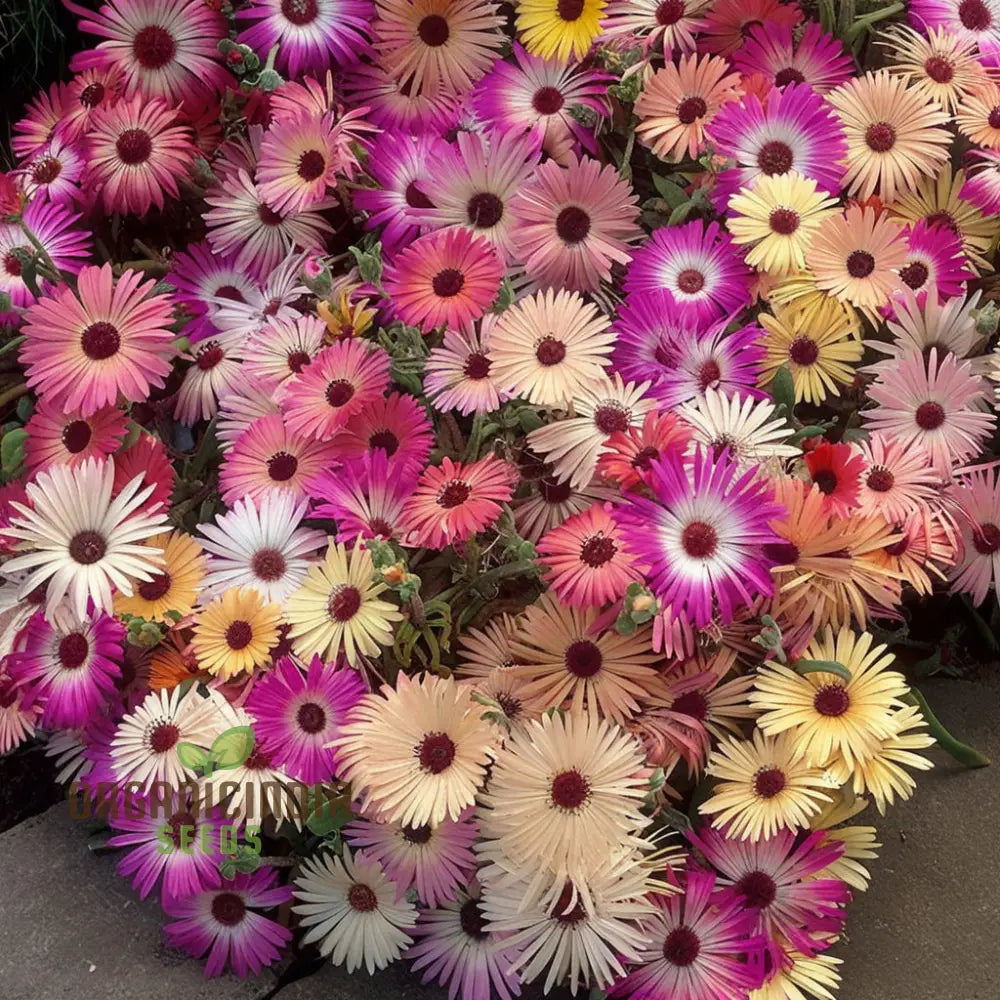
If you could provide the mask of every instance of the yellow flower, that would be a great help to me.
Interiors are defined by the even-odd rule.
[[[991,150],[1000,150],[1000,87],[994,82],[986,82],[964,97],[956,110],[955,120],[958,130],[975,144]]]
[[[760,175],[750,188],[743,188],[729,200],[727,226],[736,244],[753,246],[744,258],[748,264],[777,276],[783,276],[805,267],[805,253],[817,228],[830,216],[837,213],[837,200],[818,190],[815,180],[803,177],[794,171],[780,175]]]
[[[277,643],[279,637],[278,628],[281,621],[281,607],[275,604],[267,604],[257,591],[249,588],[233,588],[228,590],[202,610],[194,627],[193,649],[201,667],[225,681],[244,671],[250,671],[266,663],[269,658],[269,652]]]
[[[205,560],[202,548],[190,535],[176,531],[157,535],[144,541],[144,545],[163,550],[163,567],[148,581],[135,583],[132,596],[117,593],[114,603],[115,613],[132,615],[149,620],[163,620],[167,611],[177,612],[182,618],[191,613],[205,572]]]
[[[368,308],[369,299],[365,298],[356,303],[351,303],[351,291],[342,289],[336,305],[321,300],[317,306],[317,313],[326,324],[332,339],[346,339],[363,335],[371,326],[377,310]]]
[[[564,62],[571,57],[583,59],[601,32],[602,14],[608,0],[518,0],[516,28],[522,42],[529,53],[544,59],[555,58]]]

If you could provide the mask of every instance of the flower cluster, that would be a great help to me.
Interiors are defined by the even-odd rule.
[[[168,942],[206,960],[206,974],[259,972],[298,939],[351,972],[402,960],[461,1000],[512,1000],[527,983],[639,1000],[830,1000],[850,896],[867,888],[877,830],[853,818],[910,796],[938,728],[893,650],[924,600],[955,592],[991,615],[1000,572],[995,253],[1000,205],[1000,23],[989,4],[934,0],[871,7],[845,25],[833,5],[754,0],[107,0],[95,12],[66,1],[96,45],[72,57],[72,78],[39,95],[13,130],[14,170],[0,177],[0,460],[0,753],[44,737],[76,804],[105,808],[123,875],[163,903]]]

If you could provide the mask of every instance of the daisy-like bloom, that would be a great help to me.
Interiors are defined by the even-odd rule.
[[[676,66],[669,60],[645,84],[635,104],[634,110],[640,121],[636,128],[636,135],[661,159],[675,161],[687,156],[693,158],[705,150],[705,131],[725,104],[738,100],[741,90],[739,74],[730,71],[730,65],[721,57],[690,54],[681,58]]]
[[[711,450],[717,457],[725,451],[742,469],[799,456],[802,450],[798,445],[784,443],[790,435],[790,428],[784,419],[775,416],[776,405],[766,399],[758,400],[736,393],[728,393],[710,388],[699,398],[681,405],[678,415],[688,429],[686,434],[689,452],[701,447]]]
[[[467,816],[458,821],[447,819],[433,827],[425,825],[413,827],[396,822],[380,823],[362,817],[344,827],[344,834],[352,850],[363,850],[366,856],[378,863],[397,887],[397,902],[412,886],[424,905],[435,908],[456,897],[457,889],[468,882],[478,863],[471,849],[478,835],[478,825]]]
[[[544,534],[537,545],[540,561],[546,568],[544,578],[564,603],[580,607],[599,606],[621,597],[628,584],[640,577],[633,558],[624,545],[619,527],[602,505],[596,504],[587,511],[571,516],[561,525]]]
[[[589,158],[581,160],[570,154],[565,167],[551,160],[538,167],[532,179],[510,203],[515,222],[510,236],[517,255],[527,271],[540,285],[580,291],[596,291],[602,282],[610,279],[612,264],[627,265],[632,258],[626,244],[640,237],[641,231],[636,222],[638,197],[614,167]]]
[[[804,955],[794,949],[783,949],[784,963],[775,968],[770,978],[759,988],[750,993],[751,1000],[786,1000],[797,997],[816,997],[825,1000],[835,996],[835,992],[840,985],[841,977],[836,970],[843,960],[825,953],[811,956]]]
[[[308,366],[324,346],[325,324],[315,316],[298,316],[293,319],[269,317],[266,324],[242,349],[243,371],[261,383],[275,389]]]
[[[305,73],[322,74],[333,64],[350,65],[369,49],[368,39],[372,12],[369,0],[254,0],[249,6],[237,12],[237,21],[250,24],[237,37],[238,43],[250,46],[263,58],[277,46],[276,67],[294,79]]]
[[[367,404],[379,398],[388,386],[390,358],[384,350],[363,339],[344,339],[326,347],[297,375],[283,384],[280,400],[287,428],[291,433],[315,440],[328,441]]]
[[[204,199],[212,208],[202,215],[208,228],[206,238],[214,253],[235,252],[234,267],[248,269],[262,278],[274,270],[295,248],[320,253],[324,252],[326,238],[333,233],[330,224],[320,213],[336,203],[331,199],[325,199],[301,211],[280,213],[268,204],[249,174],[241,168],[227,182],[224,189],[211,189]]]
[[[43,709],[32,697],[29,691],[8,677],[0,678],[0,753],[7,754],[32,738],[35,734],[35,729]],[[57,780],[65,780],[60,776]]]
[[[193,648],[201,667],[225,681],[243,672],[248,672],[268,662],[270,649],[278,643],[281,605],[267,603],[255,589],[233,587],[209,604],[199,613],[194,627]]]
[[[491,340],[499,318],[488,314],[484,316],[476,328],[464,331],[445,330],[443,344],[431,350],[425,361],[424,389],[432,406],[441,413],[454,409],[464,415],[495,412],[509,396],[499,386],[493,372],[493,362],[490,355]]]
[[[771,736],[791,731],[794,738],[794,756],[812,766],[825,767],[841,762],[847,769],[853,769],[855,762],[869,756],[880,740],[893,735],[893,712],[903,707],[902,698],[909,690],[901,673],[888,669],[895,660],[884,645],[875,645],[870,633],[857,634],[846,627],[835,633],[829,626],[805,650],[804,659],[838,662],[851,673],[850,680],[819,671],[799,675],[792,667],[770,661],[759,669],[750,701],[761,713],[756,722],[762,733]]]
[[[644,699],[659,679],[652,665],[657,659],[649,650],[648,635],[641,633],[627,637],[599,627],[597,610],[567,606],[550,594],[543,594],[537,603],[526,610],[511,640],[512,676],[526,683],[520,689],[523,698],[547,708],[562,709],[607,718],[621,724],[641,711],[638,699]]]
[[[936,173],[948,158],[951,135],[944,126],[950,120],[948,114],[929,102],[926,95],[915,87],[908,87],[904,79],[883,70],[851,79],[831,92],[827,98],[843,123],[848,145],[844,186],[849,193],[865,200],[877,191],[886,203],[899,195],[914,191],[922,177]]]
[[[1000,150],[1000,87],[994,82],[986,82],[963,95],[955,111],[954,119],[959,132],[979,146],[992,150]]]
[[[427,334],[440,326],[459,328],[466,327],[482,316],[497,296],[504,273],[504,265],[488,241],[464,228],[452,228],[427,234],[414,241],[386,266],[384,284],[396,312],[404,323],[421,327]]]
[[[625,289],[630,294],[660,290],[669,295],[668,305],[701,324],[730,315],[749,302],[750,273],[728,235],[720,231],[718,222],[706,224],[696,220],[677,227],[662,227],[654,231],[648,241],[637,251],[625,277]]]
[[[331,444],[304,437],[289,431],[280,413],[255,419],[226,452],[219,475],[223,501],[230,504],[241,498],[258,499],[273,490],[287,491],[298,500],[309,496],[309,485],[315,477],[329,467],[335,456],[335,450]]]
[[[404,505],[404,517],[407,527],[406,544],[440,549],[457,541],[463,541],[492,524],[501,513],[501,505],[511,499],[518,478],[511,465],[491,455],[471,464],[456,463],[446,456],[440,466],[429,466],[422,474],[411,496]]]
[[[726,454],[715,460],[699,448],[690,463],[670,457],[653,464],[646,482],[655,498],[633,495],[613,515],[622,524],[625,543],[649,568],[645,576],[657,597],[677,610],[684,609],[696,626],[710,623],[715,608],[724,624],[732,620],[735,608],[772,592],[765,546],[778,540],[766,522],[781,510],[768,500],[768,484],[756,478],[756,468],[740,474],[738,466]]]
[[[160,550],[139,543],[162,530],[166,516],[146,504],[152,488],[141,489],[139,479],[133,480],[112,500],[113,470],[111,462],[89,459],[78,467],[57,465],[41,472],[26,486],[29,505],[12,500],[9,526],[2,529],[5,535],[19,540],[18,551],[25,552],[4,563],[5,574],[28,571],[20,585],[19,596],[23,597],[45,583],[46,613],[50,619],[63,598],[68,596],[77,618],[82,619],[88,614],[87,603],[92,600],[96,611],[112,612],[112,589],[131,596],[135,582],[152,580],[159,566]]]
[[[80,197],[80,185],[86,166],[86,157],[81,145],[68,142],[63,135],[56,134],[46,147],[39,151],[24,167],[25,193],[34,200],[45,202],[71,203]]]
[[[202,546],[190,535],[177,530],[152,536],[144,544],[154,550],[161,551],[162,563],[150,580],[136,583],[132,595],[116,594],[114,604],[115,613],[119,615],[131,615],[150,620],[164,620],[168,612],[176,612],[182,617],[191,614],[200,590],[205,570],[205,561]]]
[[[971,154],[974,158],[970,169],[969,178],[963,186],[960,193],[963,198],[990,217],[995,216],[1000,205],[1000,154],[993,151],[975,151]]]
[[[765,24],[771,32],[780,26],[794,27],[800,23],[803,15],[797,6],[786,4],[779,0],[717,0],[706,13],[699,34],[699,45],[703,50],[717,55],[730,56],[738,49],[743,47],[752,29]]]
[[[545,532],[563,523],[569,516],[587,510],[594,502],[611,500],[615,493],[595,480],[575,489],[569,482],[548,476],[530,482],[531,493],[516,499],[512,502],[517,530],[521,536],[527,540],[537,543]]]
[[[780,968],[787,943],[812,956],[827,946],[829,936],[844,926],[843,906],[852,897],[845,883],[820,875],[843,854],[843,844],[826,841],[825,831],[814,832],[800,841],[793,831],[783,830],[771,838],[755,842],[726,837],[726,832],[704,827],[697,832],[688,832],[687,838],[721,874],[720,883],[731,888],[744,909],[756,917],[754,930],[767,936],[767,947],[772,963]]]
[[[750,27],[746,41],[732,53],[733,65],[745,76],[759,73],[772,81],[775,87],[782,88],[792,84],[805,84],[818,94],[825,94],[849,80],[854,72],[853,61],[838,40],[825,33],[816,21],[808,21],[801,33],[794,31],[791,23],[778,23],[769,17],[764,23]]]
[[[211,599],[230,587],[254,588],[266,601],[280,604],[301,585],[314,560],[311,556],[325,546],[326,538],[322,532],[299,527],[309,505],[304,500],[298,501],[287,492],[269,492],[258,498],[237,500],[229,512],[216,517],[214,524],[199,524],[197,530],[204,537],[203,548],[209,553],[207,571],[203,583],[203,600]]]
[[[552,465],[553,474],[558,480],[567,481],[572,490],[582,490],[590,484],[596,471],[598,459],[613,434],[640,427],[646,414],[656,406],[656,400],[644,396],[649,383],[637,385],[624,382],[619,374],[580,385],[573,397],[573,411],[576,415],[547,425],[530,432],[527,439],[530,447]]]
[[[958,526],[961,532],[962,542],[960,557],[949,574],[953,590],[970,594],[976,606],[983,603],[988,595],[991,586],[1000,587],[1000,484],[991,470],[977,469],[962,475],[950,495],[958,507]]]
[[[942,357],[934,346],[926,360],[919,353],[906,356],[881,373],[867,391],[876,408],[861,412],[867,427],[896,438],[904,448],[916,443],[928,453],[933,468],[945,479],[949,478],[953,467],[975,457],[996,428],[996,414],[981,410],[981,401],[988,397],[985,381],[973,374],[970,362],[961,362],[953,354]]]
[[[132,0],[108,0],[96,12],[69,2],[65,5],[80,17],[79,30],[106,38],[94,49],[78,54],[73,61],[73,69],[108,68],[122,75],[125,97],[158,98],[175,105],[187,100],[202,101],[224,88],[231,78],[221,64],[216,41],[226,35],[226,23],[218,10],[194,0],[168,0],[152,5]]]
[[[542,59],[531,55],[515,42],[513,49],[513,62],[498,60],[473,91],[470,101],[479,118],[503,134],[527,132],[538,147],[558,162],[565,162],[569,153],[581,147],[594,154],[597,150],[594,134],[595,125],[587,126],[577,120],[570,110],[575,107],[587,108],[599,121],[609,116],[605,75],[595,68]]]
[[[112,496],[118,496],[134,479],[139,479],[142,488],[151,487],[152,491],[147,501],[147,506],[162,505],[165,509],[169,504],[175,481],[175,471],[164,446],[158,439],[142,432],[132,446],[113,455],[114,475]]]
[[[175,286],[175,299],[191,317],[184,331],[192,342],[197,342],[218,332],[212,318],[221,300],[244,302],[249,300],[257,285],[246,269],[234,267],[232,255],[213,253],[205,241],[188,245],[185,251],[174,254],[171,260],[170,283]]]
[[[864,469],[861,475],[858,505],[863,513],[882,515],[889,523],[902,523],[913,511],[933,503],[940,495],[941,478],[933,469],[929,457],[922,447],[914,443],[905,446],[895,437],[873,432],[866,440],[854,444],[864,462]]]
[[[582,60],[601,33],[607,0],[516,0],[516,27],[518,36],[529,53],[544,59],[553,59],[564,63]]]
[[[201,420],[208,420],[215,416],[218,409],[218,399],[229,391],[240,379],[242,368],[242,351],[245,335],[236,331],[229,331],[198,342],[183,356],[185,360],[192,362],[186,370],[178,392],[174,412],[175,418],[182,423],[191,426]]]
[[[729,200],[727,226],[736,244],[750,247],[744,258],[748,264],[779,277],[805,268],[805,254],[816,232],[829,217],[839,213],[836,200],[817,190],[816,181],[793,172],[774,176],[762,175],[753,183],[752,188],[743,188]]]
[[[503,40],[500,29],[504,22],[495,3],[476,0],[376,0],[377,17],[372,26],[377,54],[384,69],[414,93],[434,97],[441,93],[465,94],[487,72],[498,57]]]
[[[222,453],[228,453],[237,439],[259,419],[280,413],[280,407],[273,397],[275,392],[258,379],[245,372],[245,377],[219,400],[219,411],[216,421],[216,430]]]
[[[599,378],[611,362],[608,358],[616,336],[608,328],[610,323],[594,304],[585,302],[578,293],[561,289],[557,292],[550,289],[519,301],[502,314],[492,330],[488,357],[491,377],[513,396],[517,396],[537,405],[566,407],[579,383]]]
[[[843,215],[837,214],[827,219],[822,227],[814,236],[806,254],[806,264],[814,275],[816,287],[829,292],[837,298],[861,309],[873,310],[885,303],[891,293],[902,287],[896,270],[905,264],[907,254],[905,230],[885,216],[852,204]]]
[[[217,696],[203,697],[193,685],[182,696],[180,688],[150,692],[140,705],[119,722],[110,746],[111,759],[115,777],[122,781],[138,781],[148,788],[155,782],[164,781],[176,788],[195,775],[181,763],[177,747],[183,741],[208,749],[221,732],[232,725],[240,724],[234,712]]]
[[[126,432],[126,418],[124,413],[116,407],[105,407],[85,417],[78,411],[70,410],[66,412],[49,398],[41,398],[26,426],[28,437],[25,443],[25,463],[29,470],[45,468],[54,464],[80,465],[89,458],[102,459],[117,450]]]
[[[716,874],[690,867],[685,874],[681,893],[651,895],[655,911],[641,920],[640,927],[646,939],[635,967],[608,992],[610,997],[633,997],[645,1000],[708,1000],[739,1000],[759,982],[759,974],[748,959],[755,957],[760,944],[753,938],[753,916],[742,906],[739,897],[717,886]]]
[[[487,790],[481,794],[479,816],[482,834],[525,878],[518,903],[546,894],[558,899],[567,880],[573,883],[578,897],[586,897],[588,880],[606,867],[613,853],[627,848],[649,846],[638,836],[649,820],[638,810],[646,791],[646,780],[638,776],[644,764],[640,744],[621,728],[591,713],[548,714],[513,731],[496,756]]]
[[[894,526],[894,532],[900,537],[898,542],[867,554],[866,561],[907,583],[921,596],[931,595],[936,583],[947,579],[947,571],[955,562],[960,549],[960,542],[954,524],[954,517],[951,511],[918,509]]]
[[[302,586],[286,599],[284,616],[290,625],[289,635],[296,653],[303,661],[319,654],[325,661],[333,661],[342,651],[349,665],[355,666],[362,656],[378,656],[381,647],[392,643],[392,624],[402,619],[402,614],[394,605],[378,598],[387,588],[385,584],[373,582],[373,567],[370,553],[358,537],[352,551],[337,543],[329,545],[323,563],[310,569]]]
[[[425,409],[415,397],[394,392],[370,401],[349,421],[335,442],[339,459],[356,462],[381,451],[389,460],[389,465],[407,479],[414,478],[425,466],[435,441],[433,428]]]
[[[87,138],[89,155],[85,185],[100,190],[106,213],[121,212],[144,215],[153,205],[162,210],[166,197],[178,197],[177,179],[185,177],[193,163],[196,151],[187,128],[178,124],[177,112],[163,101],[136,96],[95,113]]]
[[[491,676],[496,669],[508,670],[514,664],[511,641],[517,630],[517,620],[505,612],[487,621],[483,629],[471,628],[464,631],[459,638],[459,661],[458,672],[460,676],[482,679]]]
[[[630,42],[637,38],[642,38],[644,49],[648,51],[655,48],[661,49],[668,63],[673,52],[678,51],[685,54],[695,49],[695,35],[704,28],[704,17],[711,0],[668,0],[666,4],[658,0],[609,0],[603,36],[613,39],[624,34]]]
[[[766,103],[753,94],[747,94],[739,102],[727,105],[712,123],[708,131],[718,153],[736,161],[736,166],[720,172],[712,197],[720,211],[725,209],[730,196],[743,187],[752,187],[759,178],[767,177],[777,179],[793,172],[814,180],[818,189],[839,196],[846,144],[840,122],[825,101],[808,87],[791,84],[781,90],[773,90],[766,96]]]
[[[752,741],[729,737],[720,742],[709,758],[706,773],[717,780],[711,797],[699,806],[699,812],[713,817],[712,827],[728,826],[727,837],[758,841],[774,836],[779,830],[806,827],[824,804],[831,801],[829,790],[839,785],[819,767],[811,766],[799,758],[794,747],[794,734],[786,733],[771,738],[755,728]]]
[[[960,236],[942,226],[932,226],[922,220],[911,227],[907,234],[908,251],[906,260],[897,272],[904,285],[914,292],[926,292],[928,301],[942,300],[962,296],[967,282],[975,276],[964,253]]]
[[[205,976],[216,976],[223,973],[228,962],[237,976],[255,975],[278,959],[291,937],[290,929],[254,911],[272,908],[288,902],[292,896],[291,886],[274,886],[280,874],[277,869],[263,868],[251,875],[237,874],[233,880],[224,880],[218,888],[208,888],[179,900],[163,901],[167,915],[178,919],[163,926],[168,944],[196,957],[208,956],[205,968]]]
[[[256,684],[245,707],[254,718],[255,733],[271,748],[272,761],[283,766],[292,778],[310,784],[329,782],[337,771],[336,755],[329,743],[340,734],[348,714],[365,692],[365,685],[358,673],[346,667],[326,666],[319,656],[313,656],[306,673],[289,657],[282,657],[274,670]]]
[[[927,28],[925,34],[904,25],[896,24],[885,31],[885,43],[892,61],[887,67],[891,72],[900,76],[916,91],[952,116],[961,98],[989,82],[984,69],[978,60],[975,42],[950,33],[945,28]]]
[[[511,1000],[520,993],[520,978],[513,970],[522,949],[511,945],[507,936],[488,932],[478,885],[474,883],[468,891],[459,890],[454,901],[444,901],[435,908],[422,910],[412,934],[417,939],[406,955],[415,973],[424,970],[422,981],[424,986],[433,980],[449,990],[449,1000],[456,1000],[460,992],[468,1000],[487,1000],[495,993],[499,1000]]]
[[[143,900],[160,882],[164,901],[180,900],[192,896],[206,888],[218,888],[221,882],[218,866],[220,861],[220,828],[226,820],[217,810],[203,811],[183,793],[172,788],[167,799],[158,788],[155,799],[129,794],[122,808],[111,810],[108,821],[114,833],[107,842],[110,848],[132,848],[122,855],[116,867],[119,874],[132,880],[132,886]],[[174,849],[163,852],[163,834],[171,840]],[[184,841],[186,850],[181,847],[181,829],[185,827],[192,828],[184,834],[192,839]]]
[[[141,271],[125,270],[116,281],[110,263],[99,267],[86,266],[78,274],[76,294],[68,285],[60,285],[56,291],[35,303],[25,314],[24,334],[27,338],[20,351],[21,362],[27,367],[27,384],[42,396],[61,403],[66,410],[77,410],[84,416],[91,416],[103,407],[116,404],[119,395],[132,402],[147,400],[152,388],[162,388],[174,355],[171,302],[168,295],[154,294],[155,280],[144,280]]]
[[[946,164],[936,176],[928,175],[921,178],[914,191],[902,193],[889,207],[889,215],[894,221],[911,226],[921,221],[936,230],[942,229],[959,238],[964,252],[975,265],[984,271],[993,267],[987,258],[994,233],[994,222],[963,196],[967,176],[964,168],[954,171]]]
[[[27,107],[28,112],[25,117],[14,123],[11,147],[18,160],[26,160],[44,149],[52,139],[64,116],[69,105],[70,97],[68,85],[60,82],[55,82],[45,91],[38,93]]]
[[[762,340],[766,353],[761,369],[760,385],[770,384],[778,367],[786,366],[792,375],[796,401],[820,403],[829,395],[839,395],[839,386],[851,384],[856,376],[852,365],[861,361],[864,348],[856,322],[837,300],[823,297],[802,308],[796,302],[784,307],[775,306],[775,316],[760,313],[758,320],[768,335]]]
[[[650,411],[646,415],[640,428],[630,427],[625,431],[617,431],[609,437],[597,463],[597,471],[601,479],[616,486],[624,491],[644,482],[653,462],[669,454],[681,455],[688,448],[692,433],[691,425],[674,413]]]
[[[366,170],[378,184],[378,188],[360,189],[353,193],[354,207],[367,212],[366,229],[378,229],[386,253],[393,253],[409,244],[420,232],[426,210],[435,207],[425,191],[433,182],[431,165],[438,156],[446,155],[443,141],[432,134],[414,137],[385,131],[373,141]]]
[[[925,31],[929,27],[942,27],[964,40],[976,43],[984,55],[988,56],[991,63],[995,64],[994,58],[1000,48],[1000,9],[995,0],[914,0],[908,11],[911,23]]]
[[[449,818],[457,822],[474,802],[485,780],[487,766],[493,755],[495,734],[491,725],[482,715],[482,708],[472,700],[472,688],[428,673],[413,681],[400,671],[394,688],[383,684],[380,694],[367,694],[353,710],[334,742],[343,780],[352,782],[353,793],[362,797],[364,808],[378,820],[400,823],[409,827],[434,826]]]
[[[821,442],[805,455],[805,463],[812,481],[824,496],[828,510],[838,516],[847,516],[859,503],[860,478],[864,470],[864,459],[853,451],[849,444],[842,443],[834,444],[821,439]]]
[[[60,205],[46,203],[43,199],[37,198],[28,203],[22,214],[23,221],[30,229],[58,269],[73,274],[80,272],[82,260],[89,256],[91,239],[78,225],[79,217]],[[27,306],[37,298],[24,281],[22,272],[24,267],[20,253],[32,256],[36,251],[28,242],[24,230],[16,222],[5,222],[0,219],[0,292],[6,292],[15,306]],[[39,288],[49,291],[50,283],[39,279]]]
[[[44,727],[59,728],[81,727],[100,713],[121,675],[121,648],[124,637],[124,627],[114,619],[102,614],[76,619],[69,615],[60,615],[52,625],[41,615],[35,614],[24,631],[24,652],[15,653],[10,661],[11,675],[18,683],[26,685],[43,706],[40,722]]]
[[[65,108],[56,129],[57,136],[69,143],[75,143],[87,132],[91,115],[95,109],[108,106],[120,98],[124,80],[122,72],[113,66],[96,66],[76,74],[65,87]]]
[[[301,916],[301,925],[308,929],[303,939],[306,944],[317,942],[321,955],[329,957],[334,965],[345,965],[349,973],[363,966],[372,974],[395,960],[412,941],[409,933],[417,922],[416,906],[404,898],[399,898],[396,884],[387,877],[380,865],[361,852],[354,855],[345,847],[341,858],[326,852],[307,858],[295,883],[294,897],[298,901],[292,910]]]

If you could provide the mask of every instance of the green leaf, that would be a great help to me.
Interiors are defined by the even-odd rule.
[[[314,804],[313,809],[306,821],[306,825],[313,834],[324,837],[339,831],[345,823],[349,822],[353,817],[349,805],[342,797],[331,800],[326,798],[321,792],[310,793],[310,803]]]
[[[827,429],[827,426],[815,425],[807,425],[795,432],[789,439],[789,444],[796,444],[803,440],[824,434]]]
[[[670,827],[680,832],[683,832],[692,828],[692,823],[689,817],[678,810],[669,807],[665,807],[660,811],[665,821]]]
[[[233,861],[235,871],[244,874],[251,874],[257,871],[261,867],[262,863],[260,856],[254,852],[242,850]]]
[[[16,336],[6,343],[0,348],[0,357],[18,348],[28,338],[24,335]]]
[[[251,726],[241,726],[232,728],[222,733],[213,743],[210,753],[211,759],[217,769],[232,769],[240,766],[249,758],[253,750],[255,742],[255,735]]]
[[[209,755],[204,749],[194,744],[184,742],[178,743],[177,752],[178,758],[182,766],[189,769],[200,769],[205,767],[209,760]]]
[[[21,422],[26,424],[32,415],[34,408],[34,400],[29,396],[23,396],[18,402],[16,408],[16,415]]]
[[[237,872],[235,859],[227,858],[222,861],[219,867],[220,873],[224,879],[229,880],[234,879]]]
[[[675,207],[670,214],[668,221],[668,226],[672,226],[677,225],[684,221],[690,213],[694,207],[693,201],[687,201]]]
[[[907,703],[917,707],[927,723],[930,734],[934,737],[939,746],[954,759],[968,768],[979,768],[989,766],[991,762],[989,757],[972,747],[953,737],[934,715],[922,693],[915,688],[911,688],[909,693],[902,699]]]
[[[838,662],[826,660],[817,660],[799,659],[793,665],[793,670],[802,675],[813,673],[826,673],[835,675],[846,681],[850,681],[852,677],[851,671]]]
[[[0,466],[7,475],[13,477],[22,466],[24,461],[24,447],[29,433],[23,428],[16,428],[7,432],[0,441]]]
[[[776,370],[772,385],[772,397],[776,405],[784,405],[786,412],[790,414],[794,408],[795,398],[794,382],[791,373],[786,365],[783,365]]]
[[[669,205],[671,210],[688,201],[688,196],[682,187],[675,182],[660,175],[652,174],[653,183],[658,193]]]

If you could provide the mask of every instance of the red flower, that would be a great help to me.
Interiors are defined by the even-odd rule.
[[[804,456],[812,481],[825,496],[830,513],[843,517],[859,505],[860,476],[866,466],[863,457],[853,451],[850,445],[825,442],[817,445]]]
[[[21,194],[12,176],[0,172],[0,218],[19,215],[21,208]]]

